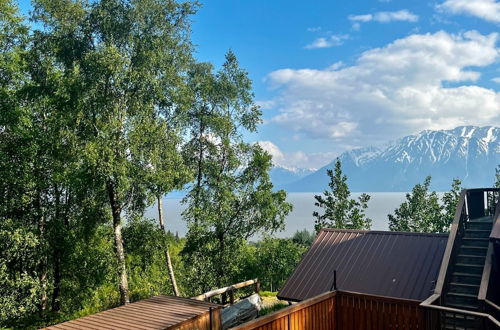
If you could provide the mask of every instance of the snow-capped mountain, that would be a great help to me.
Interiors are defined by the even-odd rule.
[[[407,136],[381,147],[370,147],[352,150],[338,156],[342,162],[344,172],[348,177],[348,182],[352,191],[409,191],[417,183],[422,182],[427,175],[432,175],[432,188],[438,191],[448,191],[453,178],[461,179],[464,187],[487,187],[493,185],[495,169],[500,163],[500,127],[485,127],[463,126],[450,130],[440,130],[436,131],[426,130],[418,134]],[[326,169],[333,167],[334,161],[319,170],[285,187],[288,191],[322,191],[327,185]]]
[[[270,176],[271,180],[275,186],[282,186],[296,181],[310,174],[314,173],[317,169],[298,168],[294,168],[277,165],[274,165],[270,172]]]

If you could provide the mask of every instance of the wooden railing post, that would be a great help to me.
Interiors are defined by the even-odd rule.
[[[224,293],[222,293],[221,297],[221,301],[222,305],[225,305],[227,302],[227,295],[225,291]]]
[[[209,307],[209,314],[210,330],[214,329],[213,328],[213,320],[212,307]]]
[[[260,282],[258,279],[257,282],[255,284],[255,292],[258,294],[260,291]]]

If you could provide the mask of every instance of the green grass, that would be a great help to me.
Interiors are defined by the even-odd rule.
[[[274,297],[276,296],[278,292],[266,291],[259,291],[259,295],[262,297]]]
[[[284,308],[288,307],[288,305],[279,303],[278,303],[271,306],[262,308],[259,313],[259,317],[269,314]]]

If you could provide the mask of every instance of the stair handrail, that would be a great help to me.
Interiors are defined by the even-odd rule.
[[[493,220],[493,225],[492,230],[490,234],[490,238],[493,238],[495,229],[500,223],[500,200],[499,200],[496,206],[496,209],[495,214]]]
[[[451,225],[446,247],[443,256],[438,277],[434,290],[434,294],[439,297],[441,295],[447,276],[449,265],[456,242],[457,234],[459,234],[459,230],[462,226],[461,222],[463,222],[463,217],[467,215],[466,205],[467,199],[467,190],[463,189],[460,193],[459,201],[457,205],[454,219]]]
[[[493,324],[499,327],[500,327],[500,322],[496,318],[489,314],[484,313],[465,310],[449,307],[437,305],[433,305],[432,303],[427,303],[427,301],[432,299],[427,299],[427,300],[420,304],[420,306],[441,311],[454,313],[459,314],[463,314],[472,316],[479,317],[490,320]],[[434,301],[439,297],[435,297],[431,296],[430,298],[434,297],[433,301]]]
[[[479,300],[485,301],[487,297],[487,293],[489,285],[492,268],[493,249],[494,251],[493,243],[490,241],[488,245],[488,248],[485,261],[485,265],[483,269],[482,277],[478,297]],[[500,201],[496,204],[493,220],[494,225],[500,218]]]
[[[468,196],[468,192],[480,191],[487,192],[500,192],[500,188],[475,188],[473,189],[464,189],[460,192],[460,196],[455,213],[454,221],[452,222],[446,248],[443,257],[437,281],[435,286],[434,293],[441,295],[444,286],[449,275],[448,271],[450,261],[453,257],[455,246],[461,241],[461,237],[465,229],[465,223],[467,222],[469,214]],[[497,203],[495,210],[495,217],[500,215],[500,203]]]
[[[490,280],[491,271],[492,267],[493,245],[493,242],[489,242],[487,251],[485,259],[485,262],[482,275],[481,280],[480,286],[478,294],[478,300],[482,300],[483,301],[486,299],[487,295],[488,288]]]

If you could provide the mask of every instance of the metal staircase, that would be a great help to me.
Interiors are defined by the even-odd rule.
[[[484,313],[484,298],[481,298],[481,292],[488,288],[484,280],[485,266],[488,262],[487,257],[490,246],[489,237],[492,229],[499,197],[500,189],[472,189],[462,191],[454,221],[452,225],[438,280],[436,286],[434,294],[421,304],[427,314],[427,329],[497,329],[498,321],[492,320],[489,315]]]
[[[450,265],[452,271],[448,282],[445,286],[446,288],[444,296],[444,305],[451,307],[475,311],[479,310],[479,303],[477,299],[481,282],[482,273],[484,268],[490,233],[493,223],[493,217],[489,216],[468,221],[464,233],[459,251]]]
[[[442,305],[453,308],[474,311],[480,311],[481,304],[478,298],[484,266],[485,264],[490,234],[493,223],[493,216],[488,216],[467,221],[462,239],[462,243],[459,248],[458,253],[449,265],[451,275],[445,285],[444,297]],[[474,315],[458,315],[450,313],[445,313],[442,324],[444,329],[476,329],[479,321]]]

